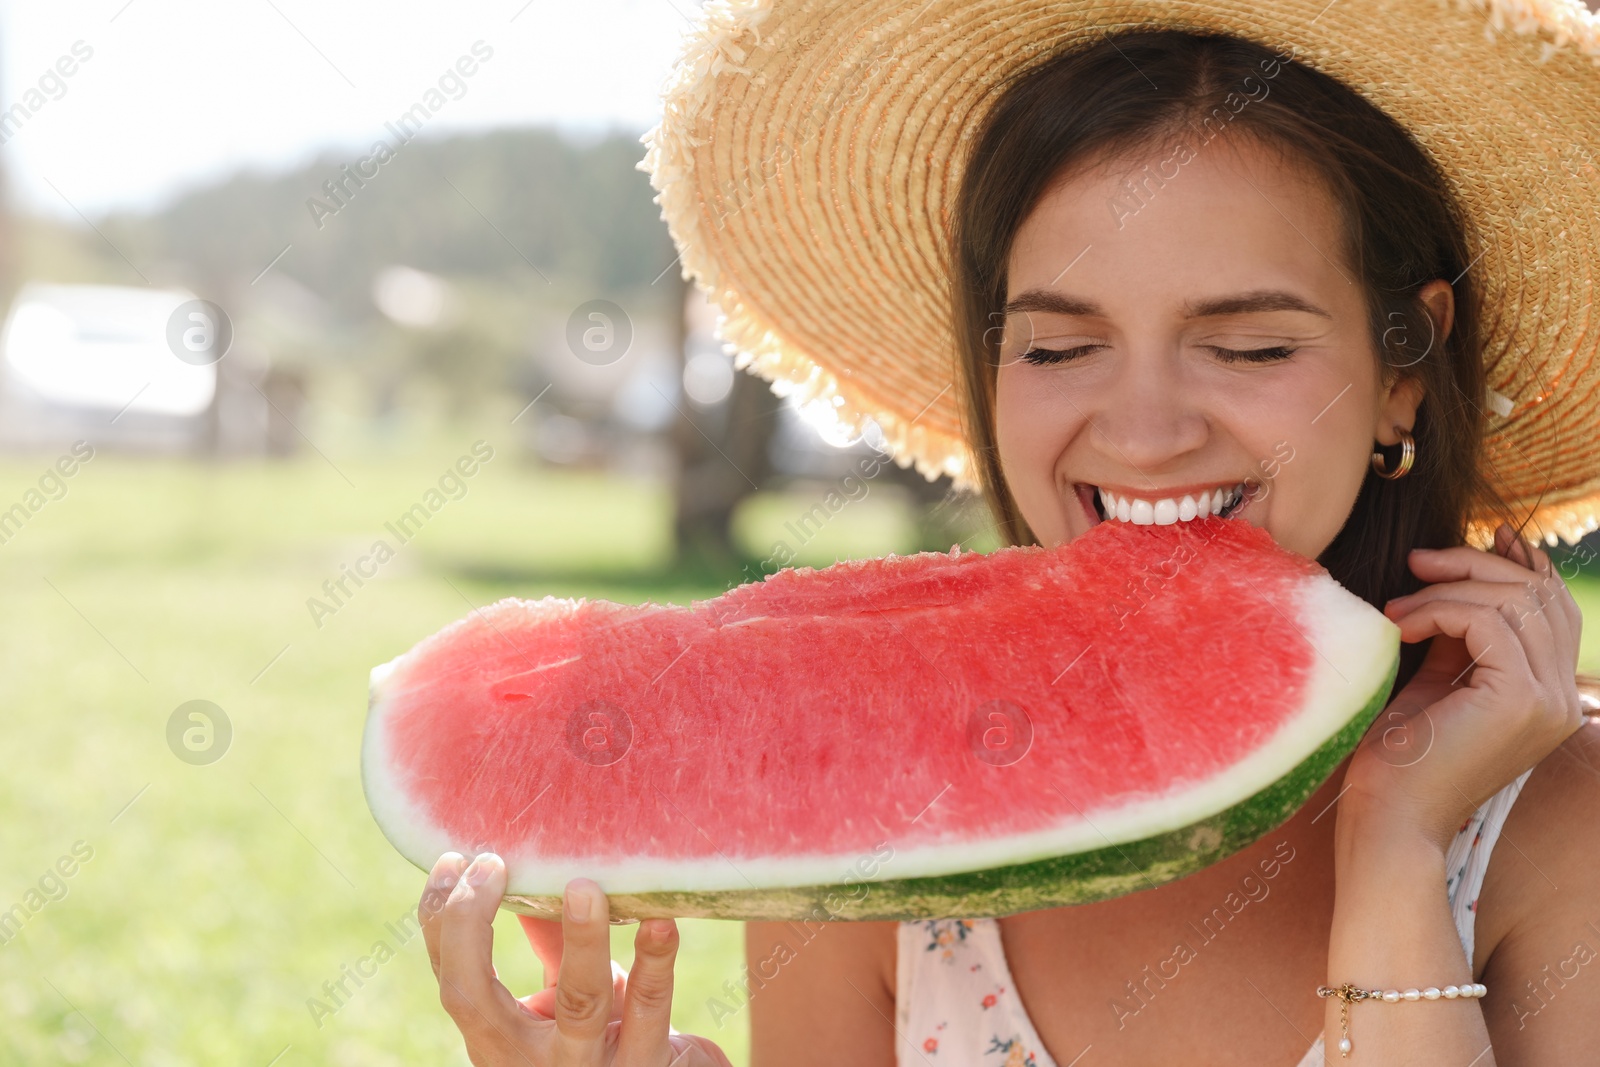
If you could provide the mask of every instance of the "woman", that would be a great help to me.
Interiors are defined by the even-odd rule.
[[[1600,782],[1574,676],[1581,618],[1550,558],[1519,533],[1575,539],[1592,528],[1600,453],[1583,387],[1594,351],[1580,294],[1595,272],[1593,128],[1559,110],[1600,103],[1600,73],[1560,47],[1600,50],[1600,28],[1564,5],[1524,9],[1521,35],[1492,33],[1502,14],[1420,7],[1402,19],[1377,2],[1280,3],[1241,14],[1168,5],[1014,4],[715,7],[681,67],[649,160],[687,267],[723,304],[725,335],[766,375],[833,400],[844,416],[874,415],[901,456],[980,484],[1007,541],[1062,544],[1102,521],[1174,523],[1212,512],[1263,526],[1398,622],[1406,647],[1394,700],[1364,744],[1286,825],[1243,852],[1186,879],[1102,903],[975,921],[837,924],[803,948],[750,1001],[755,1064],[780,1064],[1404,1064],[1411,1067],[1591,1063],[1600,1041],[1600,906]],[[422,912],[441,993],[477,1064],[724,1063],[714,1044],[668,1030],[676,933],[666,919],[640,923],[633,973],[612,979],[600,887],[574,880],[563,927],[523,920],[553,986],[519,1002],[492,977],[490,924],[505,883],[499,860],[446,855],[434,869]],[[1194,925],[1242,887],[1249,902],[1212,936]],[[784,928],[751,923],[749,960],[768,959]],[[1560,146],[1572,168],[1562,185],[1545,181]],[[940,359],[953,334],[958,374]]]

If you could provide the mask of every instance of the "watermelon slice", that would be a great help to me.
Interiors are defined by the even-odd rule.
[[[745,919],[894,919],[996,915],[1116,896],[1200,870],[1250,843],[1292,815],[1348,754],[1386,701],[1398,667],[1399,629],[1310,561],[1279,548],[1265,531],[1238,520],[1214,517],[1162,527],[1103,522],[1063,547],[921,554],[783,572],[690,607],[506,599],[453,624],[373,673],[363,752],[363,786],[379,826],[403,855],[425,869],[444,851],[498,851],[509,867],[508,908],[553,917],[568,878],[594,877],[610,896],[613,917],[706,916]]]

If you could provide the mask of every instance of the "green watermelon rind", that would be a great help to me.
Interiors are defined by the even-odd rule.
[[[749,921],[903,921],[942,917],[981,918],[1098,901],[1165,884],[1208,867],[1260,840],[1299,811],[1355,748],[1385,706],[1398,674],[1398,643],[1383,682],[1347,723],[1302,761],[1269,786],[1214,815],[1172,831],[1087,852],[956,874],[786,888],[609,894],[611,921],[629,922],[647,918],[714,918]],[[560,919],[561,897],[507,894],[501,906],[508,911],[546,919]]]

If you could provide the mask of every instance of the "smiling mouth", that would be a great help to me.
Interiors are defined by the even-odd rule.
[[[1142,496],[1118,493],[1085,483],[1076,484],[1077,498],[1094,522],[1117,521],[1138,525],[1169,525],[1215,516],[1225,519],[1236,518],[1258,494],[1259,482],[1242,480],[1235,483],[1217,485],[1198,494],[1185,494],[1178,496],[1161,496],[1154,493]]]

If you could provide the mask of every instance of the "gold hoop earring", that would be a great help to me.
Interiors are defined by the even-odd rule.
[[[1402,451],[1399,463],[1395,470],[1391,472],[1386,470],[1386,462],[1381,453],[1374,451],[1371,456],[1371,465],[1375,473],[1386,480],[1396,480],[1406,475],[1412,468],[1416,453],[1415,442],[1411,433],[1403,429],[1398,429]]]

